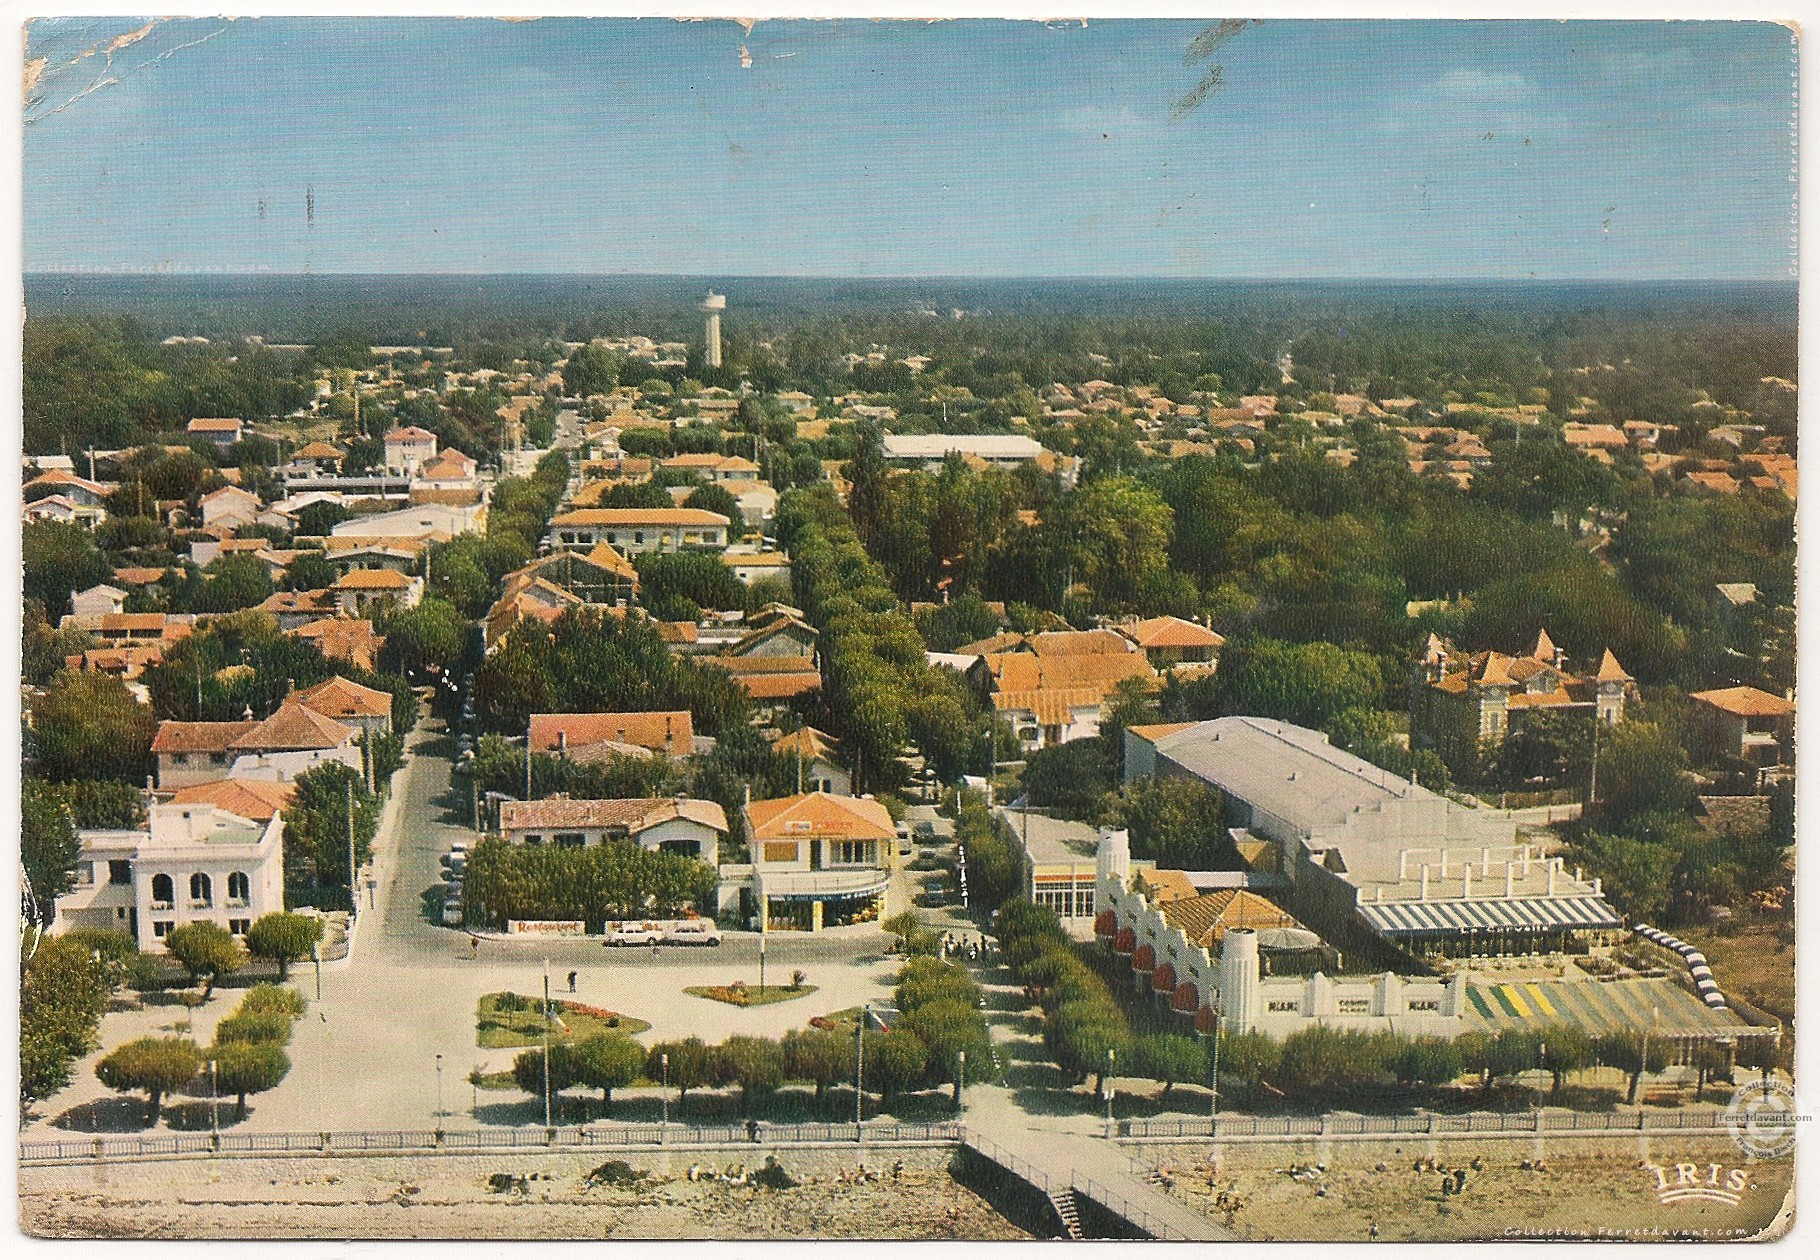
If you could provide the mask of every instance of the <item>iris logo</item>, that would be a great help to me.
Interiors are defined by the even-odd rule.
[[[1740,1168],[1728,1169],[1717,1163],[1710,1163],[1703,1166],[1692,1163],[1678,1163],[1671,1165],[1645,1164],[1645,1170],[1653,1176],[1653,1188],[1660,1202],[1665,1205],[1691,1200],[1704,1200],[1736,1207],[1750,1186],[1747,1170]]]

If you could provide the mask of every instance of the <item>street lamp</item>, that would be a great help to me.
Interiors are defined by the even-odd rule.
[[[669,1057],[667,1053],[661,1053],[660,1058],[661,1082],[661,1096],[663,1136],[667,1137],[667,1131],[669,1110],[668,1075]]]
[[[760,992],[762,997],[766,990],[766,971],[768,935],[764,930],[765,925],[761,921],[760,951]]]
[[[1107,1136],[1111,1137],[1113,1133],[1113,1099],[1115,1091],[1111,1079],[1114,1069],[1116,1055],[1114,1049],[1108,1048],[1106,1058],[1106,1065],[1104,1081],[1106,1108]]]
[[[321,968],[322,962],[319,942],[313,942],[311,946],[311,956],[315,970],[315,995],[317,1002],[321,1001]]]
[[[543,961],[543,1051],[542,1062],[545,1126],[547,1131],[553,1128],[552,1121],[552,1103],[550,1069],[550,986],[549,961],[547,957]]]
[[[442,1118],[446,1115],[443,1100],[443,1055],[439,1052],[435,1056],[437,1091],[437,1105],[436,1114],[438,1121],[438,1127],[440,1130]]]
[[[219,1137],[218,1110],[218,1082],[217,1059],[210,1059],[208,1064],[211,1082],[211,1134],[218,1144]]]
[[[966,1059],[965,1049],[958,1049],[957,1054],[957,1074],[955,1095],[956,1113],[963,1111],[963,1101]]]
[[[1210,1086],[1210,1127],[1217,1118],[1218,1094],[1218,1067],[1220,1024],[1220,1013],[1216,1005],[1213,1009],[1213,1027],[1211,1041]]]
[[[1650,1035],[1660,1019],[1660,1007],[1652,1007],[1652,1017],[1649,1023],[1645,1026],[1638,1069],[1638,1080],[1641,1081],[1642,1077],[1647,1074]]]
[[[864,1094],[863,1090],[864,1034],[870,1014],[870,1006],[868,1002],[862,1009],[856,1035],[855,1100],[855,1116],[856,1130],[863,1122],[863,1108]]]

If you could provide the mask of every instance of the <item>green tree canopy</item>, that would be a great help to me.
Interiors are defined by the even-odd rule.
[[[195,920],[174,926],[164,938],[166,950],[189,974],[193,983],[206,979],[205,998],[221,976],[234,973],[243,966],[246,958],[245,950],[226,929],[206,920]]]
[[[99,1061],[95,1069],[98,1079],[109,1088],[122,1092],[144,1091],[148,1098],[148,1123],[155,1124],[159,1118],[164,1096],[189,1084],[204,1064],[202,1051],[192,1039],[146,1037],[125,1043]]]
[[[30,757],[40,776],[57,781],[107,779],[141,786],[152,769],[150,746],[158,725],[152,711],[135,699],[122,681],[107,674],[62,672],[31,705]]]
[[[629,1037],[613,1034],[596,1034],[577,1043],[573,1046],[576,1084],[601,1090],[603,1114],[611,1115],[613,1089],[633,1085],[641,1076],[646,1057],[644,1049]]]
[[[271,1042],[254,1042],[237,1041],[213,1046],[207,1051],[214,1065],[213,1088],[236,1097],[236,1119],[246,1119],[248,1098],[251,1094],[267,1092],[277,1087],[288,1074],[291,1064],[282,1046]]]
[[[50,521],[35,521],[23,526],[20,537],[23,590],[26,598],[40,601],[53,621],[70,611],[70,596],[104,581],[112,575],[112,568],[88,531],[79,525]]]
[[[246,935],[247,948],[252,956],[277,962],[280,982],[287,978],[290,963],[308,956],[312,948],[320,942],[322,935],[322,921],[316,917],[282,912],[273,912],[262,916],[251,924]]]

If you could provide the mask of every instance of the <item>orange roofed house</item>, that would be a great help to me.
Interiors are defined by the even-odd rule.
[[[1515,656],[1489,650],[1464,656],[1432,633],[1411,672],[1411,733],[1417,746],[1431,746],[1452,765],[1487,744],[1498,745],[1533,711],[1592,713],[1608,725],[1622,721],[1627,700],[1635,693],[1635,683],[1608,648],[1588,672],[1578,673],[1567,668],[1567,657],[1542,630],[1528,654]]]
[[[530,717],[528,733],[532,751],[579,761],[597,761],[613,755],[645,756],[655,754],[687,758],[694,750],[692,716],[688,710],[635,712],[536,714]]]
[[[1054,632],[1030,636],[1002,635],[959,649],[958,655],[978,655],[966,675],[996,711],[1011,721],[1025,752],[1097,735],[1105,704],[1120,684],[1130,678],[1150,683],[1156,675],[1145,652],[1124,636],[1110,629],[1075,632]]]
[[[299,694],[288,698],[269,718],[258,720],[189,722],[168,720],[161,722],[150,749],[157,759],[157,785],[162,789],[179,789],[228,777],[238,758],[282,754],[342,754],[329,757],[357,769],[362,765],[356,743],[359,729],[312,710]]]
[[[1781,767],[1792,762],[1795,708],[1793,700],[1748,685],[1691,693],[1702,755],[1713,762],[1739,770],[1751,781],[1746,785],[1754,792]]]
[[[896,859],[895,823],[887,809],[875,799],[810,792],[782,798],[747,802],[744,812],[752,861],[748,884],[745,868],[723,867],[723,902],[735,888],[762,930],[817,930],[880,918]]]

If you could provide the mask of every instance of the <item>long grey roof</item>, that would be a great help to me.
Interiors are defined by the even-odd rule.
[[[1442,799],[1426,789],[1331,745],[1324,734],[1277,720],[1250,716],[1236,716],[1205,721],[1156,741],[1157,752],[1193,774],[1310,834],[1336,826],[1358,809],[1370,809],[1392,801]]]

